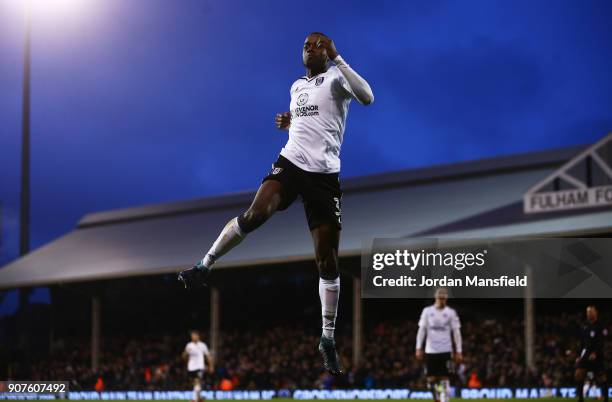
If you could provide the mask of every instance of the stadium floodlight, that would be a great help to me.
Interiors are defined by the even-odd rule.
[[[2,3],[3,8],[7,6],[14,8],[15,16],[25,16],[24,56],[23,69],[22,121],[22,140],[20,214],[20,255],[22,256],[28,253],[29,249],[30,192],[30,69],[31,27],[34,19],[37,23],[44,21],[50,21],[59,26],[68,20],[81,16],[85,10],[91,10],[91,3],[98,0],[7,0]]]
[[[20,257],[26,255],[29,251],[30,191],[30,70],[31,14],[31,4],[32,0],[23,1],[25,6],[26,30],[24,44],[23,83],[22,108],[22,147],[21,170],[20,218],[20,241],[19,245],[20,253]]]
[[[45,20],[49,21],[53,20],[57,21],[61,20],[64,21],[71,18],[80,16],[85,11],[91,7],[92,0],[4,0],[4,2],[16,11],[15,15],[22,13],[34,15],[38,18],[38,15]]]

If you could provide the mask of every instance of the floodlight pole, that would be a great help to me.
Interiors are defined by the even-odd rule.
[[[525,270],[528,282],[524,292],[524,332],[525,354],[525,364],[528,372],[535,368],[535,332],[534,311],[533,288],[533,272],[531,266],[526,265]]]
[[[100,317],[101,313],[100,298],[96,296],[93,296],[91,302],[91,308],[92,306],[91,315],[91,368],[94,373],[97,373],[99,367],[100,349],[100,345],[101,321]]]
[[[361,360],[363,341],[363,333],[362,310],[363,305],[361,298],[361,277],[353,277],[353,349],[353,364],[356,369],[358,367]]]
[[[30,55],[31,41],[31,11],[29,3],[26,5],[25,18],[26,30],[24,48],[23,81],[22,110],[22,146],[21,169],[21,186],[20,223],[20,256],[26,255],[29,251],[30,246],[29,241],[30,209],[30,69],[31,59]]]
[[[215,287],[211,287],[210,294],[210,340],[211,352],[214,358],[217,359],[219,355],[220,347],[220,292],[219,288]]]

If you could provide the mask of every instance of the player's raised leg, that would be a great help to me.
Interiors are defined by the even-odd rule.
[[[283,199],[282,185],[281,182],[274,180],[266,180],[260,186],[248,210],[228,222],[205,256],[192,267],[183,271],[179,274],[179,278],[184,284],[186,288],[204,285],[213,265],[218,259],[240,243],[244,239],[246,235],[259,227],[276,212]]]
[[[322,334],[319,346],[319,350],[323,358],[324,367],[332,374],[337,375],[342,373],[336,348],[334,336],[340,289],[340,280],[338,268],[338,251],[340,232],[337,226],[333,224],[323,224],[311,230],[315,248],[315,259],[319,274],[319,292],[322,310]]]

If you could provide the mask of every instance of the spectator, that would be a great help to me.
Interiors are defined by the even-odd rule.
[[[247,331],[226,331],[221,334],[224,347],[218,353],[216,372],[205,376],[206,387],[210,389],[232,389],[361,388],[403,388],[426,389],[421,364],[412,359],[417,327],[415,321],[382,321],[365,330],[365,347],[360,365],[352,366],[350,328],[338,328],[336,337],[347,375],[339,379],[328,376],[323,372],[317,350],[311,346],[317,343],[318,333],[308,326],[294,325]],[[565,385],[573,386],[573,364],[576,338],[572,331],[580,323],[580,313],[574,314],[545,314],[537,319],[535,353],[535,368],[525,370],[523,337],[516,334],[523,334],[522,316],[506,319],[487,319],[470,320],[468,315],[463,321],[464,347],[464,362],[457,367],[456,385],[472,387],[497,387],[533,386],[554,387]],[[183,333],[170,336],[149,336],[137,339],[119,335],[104,338],[101,349],[99,372],[93,372],[90,367],[90,345],[86,340],[63,339],[56,343],[51,354],[45,359],[22,363],[23,372],[18,373],[20,377],[36,380],[70,380],[72,389],[139,390],[172,389],[188,389],[189,383],[180,354],[185,340]]]
[[[473,369],[471,373],[467,384],[469,388],[473,389],[477,389],[482,387],[482,384],[478,376],[477,370]]]

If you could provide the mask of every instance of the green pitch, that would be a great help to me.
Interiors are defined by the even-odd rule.
[[[527,399],[520,399],[516,398],[508,399],[470,399],[452,398],[450,402],[458,402],[462,401],[467,402],[490,402],[494,401],[515,402],[519,401],[524,402],[528,401],[531,402],[570,402],[574,400],[570,398],[549,398]],[[268,400],[271,402],[294,402],[298,401],[315,402],[347,402],[348,400],[319,400],[315,399],[311,400],[283,399],[279,398]],[[377,400],[365,399],[362,401],[375,402],[387,402],[400,401],[398,400],[387,399]],[[410,399],[408,400],[417,402],[421,401],[426,402],[433,402],[432,400],[424,399]],[[185,400],[167,400],[166,402],[190,402]],[[103,402],[126,402],[126,400],[119,401],[105,400]],[[591,399],[585,398],[585,401],[596,401],[595,399]],[[150,401],[133,401],[136,402],[152,402]],[[261,402],[264,400],[257,400],[257,402]],[[238,400],[243,402],[248,400]],[[230,402],[233,400],[224,400]],[[352,401],[359,401],[357,400],[351,400]]]
[[[451,398],[451,402],[487,402],[496,401],[515,402],[519,401],[524,402],[528,401],[533,402],[570,402],[574,399],[566,398],[549,398],[527,399],[471,399]],[[301,401],[312,402],[336,402],[359,401],[357,400],[302,400]],[[272,399],[271,402],[291,402],[300,401],[295,399]],[[365,399],[362,401],[375,402],[385,402],[400,401],[391,399],[375,400]],[[432,400],[426,399],[408,399],[405,401],[424,402],[433,402]],[[589,400],[585,398],[585,402]]]
[[[566,398],[549,398],[527,399],[471,399],[451,398],[451,402],[471,402],[469,401],[478,402],[505,401],[506,402],[528,402],[526,401],[535,402],[572,402],[574,399]],[[371,402],[390,402],[404,400],[404,401],[425,402],[434,402],[430,399],[358,399],[361,400]],[[272,402],[283,402],[298,401],[298,399],[272,399]],[[325,402],[347,402],[349,399],[326,399]],[[311,399],[309,401],[318,401],[323,402],[323,400]],[[585,398],[585,402],[589,400]],[[358,401],[356,399],[352,401]]]
[[[551,402],[562,401],[566,402],[573,401],[573,399],[567,398],[549,398],[527,399],[471,399],[451,398],[451,402],[461,402],[459,401],[467,402],[487,402],[496,401],[515,402],[519,401],[524,402],[528,401],[535,402]],[[331,402],[346,402],[350,400],[301,400],[301,401],[312,402],[324,402],[322,401]],[[271,402],[281,402],[300,401],[295,399],[272,399]],[[390,402],[397,401],[392,399],[374,400],[365,400],[362,401],[375,402]],[[432,400],[426,399],[408,399],[405,401],[426,402],[433,402]],[[586,398],[585,401],[589,401]]]

